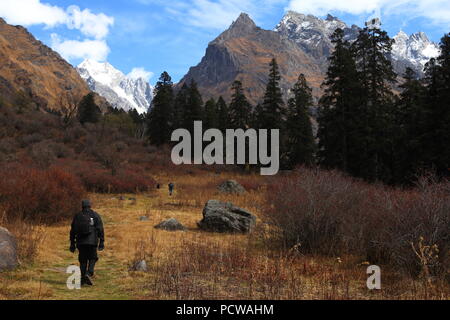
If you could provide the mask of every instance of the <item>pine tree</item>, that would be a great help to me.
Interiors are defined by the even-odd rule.
[[[375,25],[361,30],[357,39],[353,45],[359,77],[363,90],[361,96],[363,100],[357,114],[359,121],[359,126],[354,134],[360,141],[355,163],[358,167],[356,174],[370,181],[379,180],[387,182],[391,182],[394,164],[394,143],[393,138],[395,134],[394,121],[394,97],[391,86],[396,80],[396,75],[393,69],[391,62],[388,58],[392,50],[393,41],[389,37],[386,32],[381,30]]]
[[[212,98],[205,103],[205,110],[204,121],[203,125],[205,130],[213,128],[215,129],[218,128],[219,124],[219,115],[218,113],[216,101]]]
[[[244,93],[242,83],[237,80],[233,83],[232,88],[233,93],[232,96],[232,100],[229,106],[229,121],[230,129],[245,129],[250,127],[250,120],[251,106],[246,97]]]
[[[282,93],[279,84],[281,77],[279,72],[279,68],[277,62],[275,58],[273,58],[270,64],[270,68],[269,77],[264,97],[263,103],[261,107],[261,113],[257,116],[261,122],[260,124],[260,128],[271,129],[283,129],[284,113],[284,103],[282,97]]]
[[[151,143],[158,146],[169,142],[173,125],[172,120],[173,122],[173,84],[171,78],[167,72],[163,72],[160,77],[156,85],[155,90],[156,93],[153,99],[151,110],[148,115],[148,121],[147,119],[148,128],[147,132]]]
[[[79,121],[81,124],[90,123],[98,123],[100,120],[102,114],[100,109],[95,102],[94,92],[93,94],[92,92],[83,97],[78,107],[78,112],[77,117]]]
[[[192,135],[194,129],[194,121],[203,121],[203,101],[200,93],[198,89],[197,85],[193,79],[189,86],[187,93],[187,102],[186,107],[183,114],[183,127],[190,131]]]
[[[189,88],[186,83],[184,83],[178,92],[176,96],[174,105],[173,126],[173,130],[184,127],[184,118],[185,110],[187,110],[189,90]]]
[[[225,101],[222,96],[220,96],[217,102],[218,122],[218,127],[223,133],[228,129],[229,129],[230,124],[228,107]]]
[[[424,152],[421,145],[421,138],[424,134],[423,129],[423,123],[425,99],[425,88],[415,72],[411,68],[407,68],[403,76],[404,82],[400,87],[402,90],[397,104],[395,120],[396,130],[395,141],[395,149],[396,153],[395,162],[395,168],[392,181],[398,184],[411,182],[420,167]]]
[[[425,113],[425,134],[422,140],[422,144],[424,147],[427,165],[433,168],[437,172],[439,176],[450,176],[450,85],[450,33],[444,36],[441,40],[440,47],[441,55],[436,59],[431,59],[426,66],[426,73],[427,99]]]
[[[332,36],[332,41],[335,47],[333,52],[329,58],[329,67],[324,81],[322,85],[324,89],[324,93],[319,102],[318,122],[319,122],[318,136],[319,140],[319,150],[318,154],[320,164],[327,168],[335,168],[355,174],[359,173],[357,168],[361,165],[353,155],[358,152],[359,146],[354,133],[361,101],[359,98],[361,93],[361,88],[353,52],[348,41],[344,41],[344,31],[341,29],[337,29]]]
[[[287,145],[287,167],[292,168],[300,164],[308,165],[312,165],[314,161],[315,144],[309,112],[309,108],[313,105],[312,89],[308,85],[305,77],[302,73],[298,79],[292,90],[294,97],[289,99],[288,106],[287,131],[288,136]]]

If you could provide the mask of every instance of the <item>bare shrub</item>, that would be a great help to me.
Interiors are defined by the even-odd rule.
[[[5,138],[0,140],[0,152],[8,154],[12,153],[17,151],[18,145],[18,143],[12,138]]]
[[[17,252],[20,263],[32,263],[35,259],[39,251],[39,248],[45,238],[45,233],[43,232],[41,227],[30,224],[16,219],[13,223],[4,222],[3,225],[15,236],[17,245]]]
[[[439,261],[433,268],[435,275],[442,275],[449,268],[448,255],[450,244],[450,203],[449,182],[439,183],[434,181],[422,182],[419,188],[411,190],[394,189],[380,185],[369,185],[335,172],[305,170],[301,169],[294,177],[282,178],[272,186],[266,210],[267,217],[275,227],[273,235],[286,249],[298,246],[303,253],[339,256],[346,254],[358,255],[367,259],[372,263],[380,263],[389,264],[410,274],[417,275],[421,272],[423,267],[411,247],[421,236],[431,245],[436,245],[440,252]]]

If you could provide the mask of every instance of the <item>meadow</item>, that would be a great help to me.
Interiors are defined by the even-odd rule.
[[[18,237],[21,265],[16,271],[0,273],[0,299],[253,299],[449,299],[448,228],[449,185],[427,182],[413,190],[398,190],[380,186],[371,186],[333,172],[320,172],[308,169],[302,169],[290,176],[264,177],[258,175],[197,170],[174,175],[168,172],[152,177],[163,187],[135,194],[88,193],[96,211],[102,215],[105,224],[106,248],[101,254],[94,280],[95,286],[76,290],[68,290],[66,268],[72,264],[77,264],[77,256],[69,252],[69,219],[50,224],[2,221]],[[210,199],[229,201],[250,211],[258,217],[256,230],[248,235],[218,234],[198,230],[197,223],[202,217],[203,205]],[[381,263],[382,277],[382,290],[368,290],[366,268],[376,260]],[[229,195],[218,193],[217,185],[228,179],[238,180],[248,191],[245,195]],[[155,225],[168,218],[175,218],[187,227],[187,231],[171,232],[154,229]],[[388,254],[390,258],[381,259],[375,254],[372,261],[368,261],[371,251],[366,249],[372,238],[364,233],[371,229],[380,242],[378,254]],[[144,259],[149,267],[147,272],[132,272],[132,265]],[[176,193],[170,198],[166,188],[168,182],[175,182]],[[409,225],[402,229],[394,220],[404,222],[405,214],[409,215]],[[418,211],[429,216],[417,222],[413,219]],[[393,240],[408,236],[416,239],[396,244]],[[435,221],[444,226],[431,225],[418,231],[419,227]],[[381,241],[390,242],[392,248],[381,245]],[[148,221],[139,221],[142,216],[148,217]],[[376,215],[370,220],[367,215]]]

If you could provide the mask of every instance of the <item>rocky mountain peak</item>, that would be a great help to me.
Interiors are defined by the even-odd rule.
[[[216,41],[225,41],[229,39],[235,38],[244,37],[258,29],[255,23],[250,17],[247,13],[241,13],[237,19],[232,23],[230,27],[217,38]]]
[[[231,28],[239,28],[248,27],[255,28],[256,26],[255,22],[253,21],[247,13],[241,13],[237,19],[232,23]]]
[[[330,38],[334,31],[338,28],[343,29],[348,40],[356,39],[359,28],[350,28],[343,22],[330,14],[324,19],[311,15],[306,15],[292,11],[288,11],[274,30],[279,33],[284,37],[294,42],[306,52],[322,62],[326,62],[326,59],[332,51],[332,44]]]
[[[421,73],[425,65],[429,60],[431,58],[438,56],[440,51],[438,45],[429,40],[426,34],[422,32],[415,33],[411,35],[407,35],[405,32],[401,31],[394,37],[395,42],[392,48],[392,53],[394,62],[400,62],[406,66],[412,68],[418,72]]]
[[[329,14],[327,14],[327,16],[325,20],[328,21],[339,21],[339,20],[338,18],[333,16]]]
[[[128,111],[134,109],[141,113],[147,112],[153,98],[153,89],[147,81],[141,78],[135,79],[130,78],[107,62],[99,62],[88,59],[82,62],[77,68],[77,70],[81,76],[87,83],[90,89],[103,97],[114,107]]]
[[[430,41],[427,35],[423,32],[418,32],[411,35],[411,38],[416,41],[421,41],[427,43],[431,42]]]

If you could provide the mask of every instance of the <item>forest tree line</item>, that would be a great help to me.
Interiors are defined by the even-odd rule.
[[[194,121],[203,121],[203,129],[280,129],[280,160],[282,169],[292,169],[300,165],[317,165],[329,169],[337,169],[368,181],[380,181],[390,184],[408,184],[423,170],[430,170],[442,177],[449,177],[450,170],[450,33],[441,38],[439,58],[432,59],[426,64],[422,78],[409,67],[400,78],[395,72],[389,58],[394,40],[390,38],[385,31],[375,27],[366,27],[360,31],[357,40],[352,43],[345,41],[343,29],[337,29],[331,37],[335,48],[329,59],[329,66],[322,86],[323,94],[316,104],[313,98],[312,91],[304,75],[300,74],[290,93],[289,101],[284,101],[280,84],[281,75],[275,58],[270,62],[267,86],[262,102],[255,106],[251,105],[245,95],[244,84],[239,81],[233,82],[231,101],[227,104],[222,97],[204,101],[195,82],[185,83],[177,92],[170,76],[166,71],[162,73],[155,87],[155,93],[150,112],[143,116],[130,112],[133,122],[145,127],[145,134],[141,131],[151,144],[158,146],[171,143],[171,132],[182,127],[192,132]],[[317,107],[318,134],[313,134],[311,109]],[[124,114],[116,109],[115,114]]]

